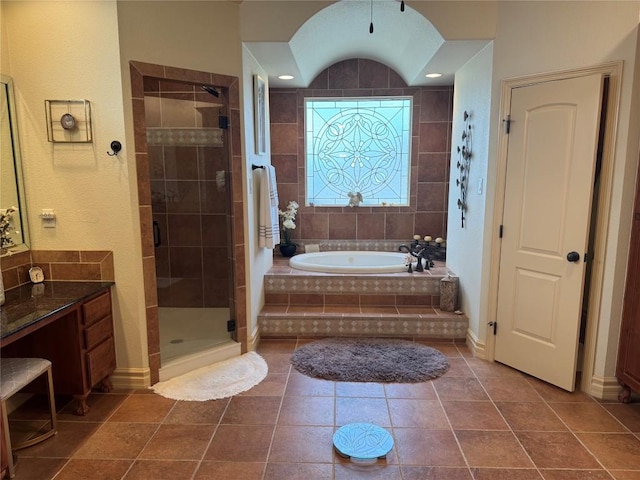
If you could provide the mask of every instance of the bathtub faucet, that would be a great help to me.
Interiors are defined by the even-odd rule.
[[[416,272],[423,272],[425,269],[428,270],[435,265],[433,262],[427,255],[427,249],[415,241],[410,247],[404,244],[402,244],[398,247],[398,251],[404,251],[417,259],[417,263],[415,269]],[[409,262],[409,270],[410,274],[413,271]],[[422,262],[423,258],[425,260],[424,267]]]

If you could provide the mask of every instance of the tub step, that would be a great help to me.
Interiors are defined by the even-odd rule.
[[[307,307],[305,311],[292,306],[266,306],[258,317],[261,337],[296,337],[300,336],[313,337],[365,335],[396,337],[404,337],[451,340],[465,340],[468,326],[468,318],[464,315],[432,309],[407,309],[388,307],[392,311],[384,312],[384,308],[369,312],[363,309],[358,312],[352,310],[344,312],[326,311],[328,306],[319,308]]]

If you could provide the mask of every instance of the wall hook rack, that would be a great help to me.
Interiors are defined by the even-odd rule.
[[[110,156],[115,156],[121,151],[122,147],[122,143],[116,140],[115,140],[110,143],[111,152],[106,153]]]

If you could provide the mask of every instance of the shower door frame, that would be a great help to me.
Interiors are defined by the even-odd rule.
[[[215,86],[222,91],[229,119],[227,134],[229,139],[226,143],[228,148],[231,208],[230,216],[231,236],[232,241],[229,250],[233,285],[230,291],[230,318],[235,320],[237,326],[231,338],[240,343],[242,353],[247,352],[246,283],[244,264],[244,222],[242,182],[242,161],[240,122],[240,102],[239,81],[236,77],[135,61],[130,61],[130,67],[138,197],[144,279],[148,353],[151,385],[159,381],[159,371],[161,367],[157,286],[152,226],[152,212],[144,98],[144,77]]]

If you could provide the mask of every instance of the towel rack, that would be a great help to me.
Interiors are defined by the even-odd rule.
[[[252,170],[260,169],[264,169],[266,167],[259,165],[257,165],[253,164],[252,166]]]

